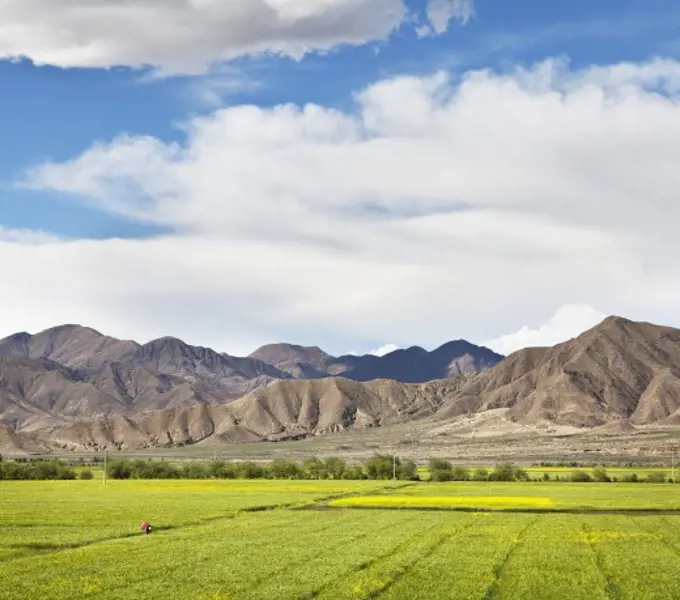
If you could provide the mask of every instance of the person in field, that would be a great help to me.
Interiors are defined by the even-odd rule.
[[[152,530],[152,529],[151,525],[146,522],[143,522],[141,525],[140,529],[146,534],[150,534]]]

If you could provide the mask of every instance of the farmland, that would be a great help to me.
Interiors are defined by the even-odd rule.
[[[558,508],[667,510],[680,508],[680,489],[675,485],[464,482],[403,484],[395,490],[386,481],[125,481],[0,482],[0,598],[10,600],[86,598],[103,599],[150,598],[212,600],[381,598],[386,599],[560,599],[637,599],[676,598],[680,596],[680,514],[555,514],[548,511]],[[518,504],[547,512],[526,513],[433,511],[418,510],[429,502],[445,502],[479,508],[516,509]],[[387,506],[410,498],[412,510],[358,510],[324,507],[364,501],[377,497]],[[140,521],[148,520],[157,527],[150,537],[138,534]]]

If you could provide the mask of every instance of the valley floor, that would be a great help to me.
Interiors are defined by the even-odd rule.
[[[395,490],[387,482],[221,481],[111,481],[104,485],[97,480],[84,482],[0,482],[0,599],[13,600],[84,598],[103,599],[225,600],[278,599],[521,599],[653,599],[680,598],[680,495],[675,485],[531,483],[402,484]],[[502,510],[605,509],[666,510],[678,513],[600,514],[561,514],[551,513],[420,511],[423,502],[446,508],[461,507]],[[401,506],[413,510],[353,510],[351,505],[378,498],[377,506]],[[146,520],[156,527],[150,536],[139,534],[139,524]]]

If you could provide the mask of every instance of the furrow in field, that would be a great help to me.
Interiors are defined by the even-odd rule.
[[[500,582],[505,568],[514,553],[515,553],[522,543],[527,532],[541,517],[536,517],[527,524],[517,535],[512,545],[505,554],[501,560],[494,569],[494,581],[489,585],[484,594],[483,600],[494,600],[498,597],[500,588]]]
[[[153,597],[165,597],[173,593],[179,593],[181,598],[192,597],[192,590],[208,587],[218,594],[228,593],[230,597],[241,599],[256,598],[274,598],[274,594],[254,595],[259,587],[273,585],[286,580],[282,573],[297,565],[302,571],[324,548],[334,553],[338,547],[356,544],[368,536],[380,537],[386,523],[350,515],[342,515],[341,519],[334,519],[332,527],[323,527],[313,532],[296,524],[281,523],[277,532],[275,523],[270,523],[270,532],[263,528],[249,536],[245,527],[242,534],[227,526],[218,539],[200,540],[184,537],[174,540],[174,545],[163,549],[177,557],[172,568],[173,561],[155,559],[154,569],[157,575],[151,583],[142,576],[129,577],[116,588],[109,588],[100,596],[101,600],[117,598],[122,587],[130,597],[139,598],[153,590]],[[139,561],[154,560],[150,552],[138,553],[135,558]],[[270,522],[270,515],[261,515],[263,523]],[[188,557],[190,569],[181,562],[184,556]]]
[[[481,600],[486,590],[495,580],[494,569],[511,548],[517,536],[532,522],[532,518],[525,515],[504,516],[495,514],[482,513],[473,525],[435,549],[425,560],[416,562],[410,569],[381,595],[381,600],[429,600],[435,598],[456,598],[456,600]]]
[[[502,579],[499,579],[497,597],[501,600],[546,600],[607,600],[608,596],[604,593],[606,582],[596,563],[592,550],[585,541],[579,517],[564,515],[546,515],[524,535],[522,542],[514,550],[504,566]]]
[[[601,554],[596,547],[594,540],[593,528],[586,523],[582,523],[582,527],[585,540],[593,554],[597,567],[605,581],[604,591],[608,600],[621,600],[621,592],[619,586],[607,571]]]
[[[661,541],[657,535],[651,532],[637,521],[641,519],[651,522],[655,517],[637,517],[601,518],[590,517],[584,520],[584,529],[588,534],[589,543],[597,555],[600,567],[608,577],[610,597],[616,600],[638,600],[642,598],[654,598],[654,600],[673,599],[680,597],[680,582],[676,575],[680,567],[680,559],[677,553]]]
[[[92,546],[70,552],[64,552],[40,559],[44,569],[36,573],[34,560],[15,561],[0,567],[0,579],[12,577],[18,583],[12,590],[0,591],[0,598],[28,598],[32,592],[37,597],[64,598],[79,597],[89,580],[107,579],[106,594],[111,593],[147,581],[150,574],[140,565],[153,565],[153,581],[157,583],[172,581],[174,572],[181,571],[187,562],[196,561],[196,569],[188,569],[186,580],[208,567],[219,569],[220,564],[215,562],[216,557],[225,556],[231,564],[247,553],[258,566],[249,575],[276,563],[282,548],[290,544],[290,538],[295,537],[301,545],[309,545],[327,533],[332,539],[338,536],[335,528],[365,531],[368,518],[362,519],[354,515],[340,515],[329,524],[327,520],[310,520],[300,513],[281,512],[224,522],[215,527],[205,526],[177,532],[171,532]],[[149,587],[147,583],[142,585],[142,593]],[[163,572],[170,577],[166,580],[161,579]],[[56,593],[61,589],[65,590],[62,596]]]
[[[442,545],[454,537],[461,534],[479,519],[475,515],[465,516],[456,518],[441,516],[429,527],[416,533],[385,553],[377,555],[370,560],[361,564],[354,570],[337,578],[321,588],[309,593],[309,596],[322,600],[331,600],[335,598],[358,598],[365,600],[381,596],[417,563],[426,559]]]

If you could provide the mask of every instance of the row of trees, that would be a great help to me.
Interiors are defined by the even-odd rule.
[[[73,480],[79,477],[81,479],[92,479],[93,475],[91,471],[87,470],[83,470],[78,473],[71,467],[67,464],[57,460],[46,461],[42,460],[32,462],[0,461],[0,480]]]
[[[349,465],[337,457],[329,457],[324,460],[314,457],[306,459],[300,463],[287,459],[277,459],[268,464],[255,463],[251,461],[235,462],[216,460],[209,463],[189,462],[182,465],[173,464],[165,461],[125,460],[110,461],[106,474],[113,479],[204,479],[208,478],[231,479],[303,479],[312,480],[335,479],[358,480],[364,479],[383,480],[391,479],[394,474],[398,480],[419,480],[417,468],[414,462],[387,455],[378,454],[357,465]]]
[[[165,461],[143,460],[114,460],[108,463],[107,476],[113,479],[297,479],[317,480],[330,479],[361,480],[389,480],[395,475],[397,479],[416,481],[420,479],[415,462],[388,455],[377,454],[358,464],[349,464],[337,457],[331,457],[324,460],[314,457],[306,459],[300,463],[286,459],[278,459],[268,464],[257,463],[252,461],[232,462],[217,460],[207,463],[199,462],[187,462],[180,465]],[[88,469],[75,470],[69,463],[57,460],[43,460],[3,461],[0,455],[0,480],[56,480],[93,479],[92,471]],[[429,463],[429,473],[431,481],[530,481],[527,471],[510,463],[502,463],[491,470],[481,467],[473,469],[453,465],[448,461],[441,459],[431,459]],[[595,482],[629,482],[664,483],[670,480],[664,472],[649,472],[643,478],[632,472],[611,476],[604,467],[596,467],[591,471],[575,470],[570,473],[551,475],[547,472],[537,476],[539,480],[548,481],[554,480],[580,483]]]
[[[443,459],[431,459],[429,463],[430,479],[433,481],[443,482],[448,481],[527,481],[529,478],[527,472],[523,469],[509,463],[502,463],[490,471],[482,467],[478,468],[473,471],[467,468],[460,466],[454,466],[450,462]]]

